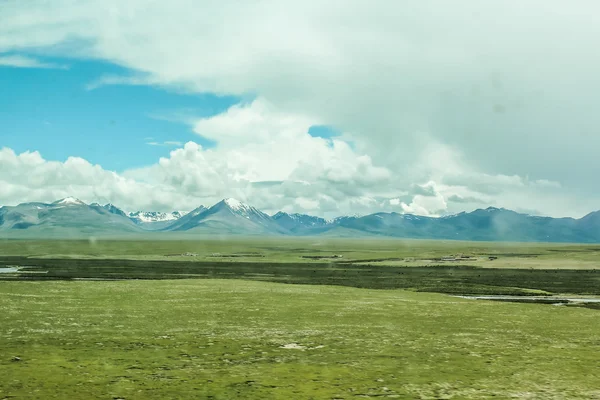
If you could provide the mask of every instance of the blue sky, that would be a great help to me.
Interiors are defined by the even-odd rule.
[[[216,144],[192,132],[190,126],[167,117],[177,115],[188,115],[197,118],[218,114],[241,100],[235,96],[222,97],[210,94],[188,94],[176,93],[150,86],[116,85],[106,85],[90,90],[85,86],[105,75],[131,75],[130,71],[112,64],[96,61],[77,61],[65,59],[45,59],[44,61],[71,66],[67,69],[0,67],[0,106],[1,146],[9,147],[18,152],[38,150],[47,160],[64,160],[70,156],[79,156],[95,164],[101,164],[105,169],[121,171],[130,168],[153,163],[160,157],[167,155],[176,145],[163,145],[166,142],[186,142],[192,140],[208,148]],[[147,143],[157,143],[161,145],[151,145]]]
[[[190,140],[210,149],[217,144],[194,133],[189,125],[182,121],[185,117],[196,119],[219,114],[243,100],[238,96],[219,96],[210,93],[190,94],[148,85],[103,85],[90,89],[90,85],[104,76],[135,76],[135,72],[107,62],[58,58],[44,58],[40,60],[49,64],[67,66],[67,68],[21,68],[0,66],[0,105],[1,147],[9,147],[18,152],[38,150],[45,159],[63,161],[70,156],[79,156],[94,164],[100,164],[106,169],[119,171],[155,163],[159,157],[168,155],[171,150]],[[330,138],[339,134],[327,125],[312,126],[308,133],[316,137]]]

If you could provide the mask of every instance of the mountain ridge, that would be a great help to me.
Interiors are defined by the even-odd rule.
[[[488,241],[565,242],[600,243],[600,211],[594,211],[578,219],[568,217],[560,218],[527,215],[503,208],[492,207],[440,217],[423,216],[390,212],[379,212],[362,216],[341,216],[331,220],[300,213],[277,212],[271,216],[254,207],[232,198],[224,199],[209,207],[200,206],[188,213],[176,211],[165,213],[136,211],[127,213],[110,203],[103,206],[97,203],[87,204],[72,196],[50,203],[33,202],[0,207],[0,232],[7,234],[18,232],[29,232],[49,235],[67,233],[74,234],[114,233],[175,232],[197,234],[312,236],[356,237],[365,236],[425,239],[442,239]]]
[[[195,214],[190,218],[183,221],[179,221],[164,229],[170,231],[192,231],[204,228],[211,231],[216,230],[223,230],[229,232],[227,233],[238,231],[245,234],[252,233],[284,233],[284,228],[280,227],[271,217],[254,207],[250,206],[232,198],[228,198],[222,200],[214,205]]]

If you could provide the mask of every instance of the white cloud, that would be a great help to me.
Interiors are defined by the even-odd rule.
[[[0,181],[12,185],[22,186],[22,190],[6,196],[12,203],[35,200],[50,201],[62,196],[73,195],[88,201],[109,201],[131,210],[153,204],[161,208],[185,209],[203,204],[211,204],[225,197],[236,197],[272,212],[282,209],[334,216],[359,210],[366,212],[378,205],[371,195],[389,184],[392,175],[390,171],[374,164],[370,157],[356,152],[343,140],[313,137],[308,134],[308,128],[314,123],[310,118],[283,113],[259,99],[251,103],[234,107],[220,115],[198,120],[193,124],[198,132],[216,141],[218,147],[206,149],[194,142],[189,142],[162,158],[154,165],[127,171],[120,175],[103,169],[80,158],[72,157],[63,162],[45,161],[38,152],[17,154],[9,149],[3,149],[0,159],[3,166]],[[37,190],[31,195],[23,195],[32,188]],[[179,143],[149,142],[158,145]]]
[[[70,67],[68,65],[52,63],[43,62],[35,58],[26,56],[18,55],[0,55],[0,67],[30,68],[36,68],[59,69],[67,69]]]
[[[434,182],[429,182],[425,185],[419,186],[422,188],[424,187],[429,188],[423,195],[421,191],[413,197],[411,202],[408,204],[403,202],[399,204],[405,213],[427,216],[438,216],[447,210],[447,203],[445,197],[440,193],[438,191]]]
[[[193,123],[194,131],[218,143],[215,148],[205,149],[192,141],[173,151],[155,165],[126,172],[126,176],[138,179],[152,178],[153,182],[171,186],[188,195],[201,198],[207,203],[223,197],[238,197],[271,211],[293,208],[300,211],[310,211],[316,214],[349,212],[355,206],[365,208],[364,196],[389,182],[392,174],[385,168],[375,165],[369,156],[355,152],[344,140],[313,137],[308,134],[308,128],[317,122],[308,117],[282,113],[262,99],[258,99],[251,103],[234,106],[222,114],[198,120]]]
[[[8,148],[0,150],[0,196],[10,203],[38,200],[50,201],[71,195],[90,201],[111,202],[127,209],[191,209],[201,204],[210,205],[225,197],[236,197],[272,213],[277,211],[302,212],[330,217],[346,214],[366,214],[378,211],[394,211],[425,215],[441,215],[495,203],[509,208],[523,209],[522,204],[536,204],[536,209],[549,214],[559,214],[571,197],[560,195],[560,183],[546,180],[531,180],[519,176],[491,175],[480,172],[459,159],[459,153],[447,146],[437,144],[434,152],[421,154],[418,163],[429,178],[423,183],[404,186],[403,174],[375,164],[370,157],[353,148],[341,139],[326,139],[310,136],[306,131],[314,122],[309,118],[284,114],[260,99],[252,103],[237,106],[219,115],[192,122],[195,128],[217,142],[216,148],[206,149],[194,142],[188,142],[151,166],[127,171],[121,174],[105,170],[78,157],[70,157],[65,162],[45,161],[38,152],[26,152],[18,155]],[[591,200],[576,209],[572,208],[570,214],[582,214],[591,209]],[[429,161],[430,154],[438,154],[443,163]]]
[[[235,145],[241,142],[263,142],[278,137],[295,137],[306,134],[311,125],[318,123],[315,119],[305,116],[281,113],[261,97],[248,104],[240,104],[232,106],[224,113],[211,117],[200,119],[194,124],[194,131],[200,135],[227,145]]]
[[[154,79],[150,76],[130,76],[108,75],[104,75],[90,82],[85,86],[86,90],[94,90],[100,88],[104,86],[113,85],[131,85],[135,86],[156,85],[160,84],[161,82]]]
[[[197,206],[196,199],[182,195],[172,187],[146,184],[122,176],[114,172],[104,170],[101,166],[91,164],[82,158],[70,157],[64,162],[44,160],[38,152],[26,152],[19,154],[8,148],[1,148],[0,153],[0,198],[8,205],[32,201],[51,201],[70,196],[74,196],[88,202],[98,201],[117,204],[129,210],[144,209],[170,210],[176,204],[185,210]]]
[[[208,150],[188,145],[152,167],[127,173],[139,180],[153,180],[193,196],[238,192],[272,207],[284,205],[294,196],[305,199],[304,206],[331,208],[368,207],[355,199],[396,199],[410,210],[433,214],[476,203],[458,203],[447,199],[479,199],[500,205],[536,209],[549,214],[575,215],[597,207],[600,191],[591,183],[600,172],[596,154],[600,144],[600,115],[594,109],[600,89],[600,54],[594,51],[600,28],[595,19],[600,7],[597,2],[586,0],[573,4],[566,2],[491,0],[484,5],[470,0],[458,0],[446,5],[431,1],[382,2],[377,8],[365,0],[229,2],[205,4],[190,0],[162,2],[101,0],[84,2],[67,0],[21,2],[14,0],[0,4],[0,52],[16,52],[33,48],[50,54],[107,60],[134,70],[132,77],[104,76],[92,84],[153,84],[181,90],[258,96],[254,103],[237,106],[217,117],[194,121],[194,131],[219,143],[217,148]],[[310,124],[329,124],[344,133],[332,141],[305,135]],[[436,196],[415,193],[416,185],[435,182]],[[250,185],[257,181],[286,181],[266,189]],[[410,199],[399,196],[400,191],[410,192]]]

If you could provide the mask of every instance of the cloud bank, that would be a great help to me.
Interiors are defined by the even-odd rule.
[[[386,209],[435,215],[477,207],[485,203],[555,215],[579,215],[600,207],[600,192],[593,183],[600,172],[596,153],[600,145],[600,114],[594,111],[600,89],[600,54],[595,50],[600,27],[595,18],[600,8],[595,1],[563,2],[496,0],[483,3],[461,0],[446,4],[434,1],[379,2],[377,6],[363,0],[319,2],[315,1],[205,2],[174,0],[169,2],[56,0],[52,2],[8,0],[0,4],[0,58],[20,52],[106,60],[137,72],[131,77],[98,77],[89,89],[114,84],[156,85],[191,92],[210,92],[254,97],[254,102],[240,104],[218,116],[193,121],[189,129],[218,143],[213,150],[189,142],[152,166],[116,174],[114,179],[128,179],[140,185],[155,185],[172,194],[175,208],[225,195],[239,196],[269,209],[284,207],[324,213]],[[332,139],[314,138],[307,134],[308,127],[319,124],[332,126],[342,134]],[[139,199],[122,199],[130,207],[142,206]],[[415,184],[427,188],[428,193],[415,193]],[[107,187],[107,196],[121,194]],[[33,158],[32,153],[25,153],[15,157]]]

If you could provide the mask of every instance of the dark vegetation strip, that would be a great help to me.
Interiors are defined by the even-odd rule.
[[[524,289],[542,290],[554,294],[562,293],[600,295],[600,270],[518,269],[503,269],[481,268],[465,265],[445,265],[421,267],[404,267],[361,265],[334,262],[306,263],[180,261],[93,259],[41,259],[21,257],[0,257],[0,266],[23,266],[21,274],[0,274],[0,280],[61,280],[84,279],[177,279],[202,278],[225,278],[269,281],[294,284],[335,285],[379,289],[394,289],[399,288],[453,294],[486,294],[527,295],[532,293]]]

